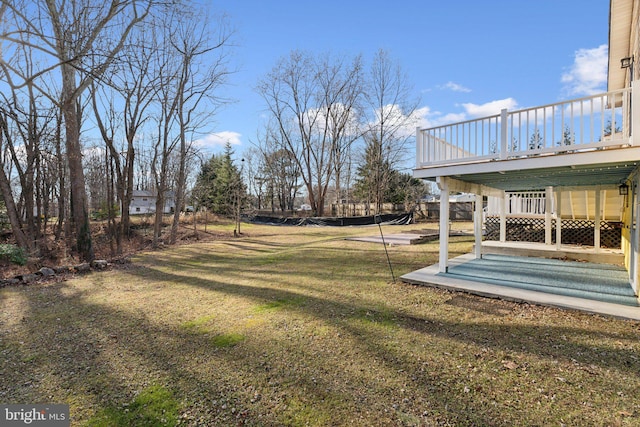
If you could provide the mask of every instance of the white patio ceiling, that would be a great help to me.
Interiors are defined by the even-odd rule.
[[[548,186],[557,187],[591,187],[595,186],[604,187],[616,187],[626,180],[637,166],[638,162],[621,162],[615,163],[575,166],[541,168],[533,169],[523,169],[463,174],[450,176],[457,180],[480,185],[506,191],[519,191],[543,189]]]

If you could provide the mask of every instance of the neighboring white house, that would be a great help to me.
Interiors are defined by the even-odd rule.
[[[134,190],[129,210],[130,215],[137,215],[155,213],[157,196],[155,192],[144,190]],[[163,210],[163,213],[168,214],[175,212],[175,200],[173,192],[168,192],[165,198]]]

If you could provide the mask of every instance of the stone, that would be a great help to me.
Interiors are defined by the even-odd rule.
[[[36,281],[38,278],[39,277],[35,274],[24,274],[16,277],[23,283],[30,283]]]
[[[0,280],[0,287],[10,286],[12,285],[16,285],[20,283],[20,280],[17,278],[10,278],[6,279]]]
[[[72,267],[68,266],[56,266],[58,267],[53,267],[54,272],[57,274],[67,273],[71,271],[72,269]]]
[[[48,277],[53,276],[56,274],[54,270],[51,268],[47,267],[43,267],[37,272],[44,277]]]
[[[74,268],[77,272],[82,273],[89,272],[91,269],[91,265],[88,263],[83,263],[81,264],[75,265]]]
[[[105,260],[95,260],[91,262],[91,267],[95,269],[100,270],[107,268],[108,264],[109,263]]]

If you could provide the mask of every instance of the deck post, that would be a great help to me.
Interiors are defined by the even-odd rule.
[[[594,238],[594,248],[596,253],[600,253],[601,244],[600,240],[601,232],[601,227],[602,205],[602,190],[596,188],[595,195],[595,213]]]
[[[475,196],[474,225],[475,247],[475,259],[482,259],[482,225],[483,219],[482,215],[483,211],[483,196],[477,193]]]
[[[548,186],[545,190],[545,245],[552,245],[552,207],[553,191],[553,187]]]
[[[416,127],[416,168],[420,167],[423,161],[423,138],[422,133],[420,129],[420,127]]]
[[[506,192],[502,190],[502,197],[500,201],[499,207],[500,223],[500,242],[504,243],[506,240],[506,211],[507,209],[506,204],[509,202]]]
[[[559,188],[556,192],[557,201],[556,204],[556,223],[555,221],[556,229],[556,247],[559,251],[561,247],[562,231],[562,192]]]
[[[501,123],[500,130],[500,159],[507,159],[508,155],[508,145],[507,141],[508,133],[508,109],[502,109],[500,114],[501,120],[500,118]]]
[[[448,271],[448,253],[450,220],[449,217],[449,183],[447,177],[437,177],[437,184],[440,190],[440,213],[439,236],[439,273],[445,273]]]
[[[630,282],[636,296],[638,296],[639,291],[638,286],[638,266],[639,258],[640,236],[640,230],[637,229],[640,227],[640,209],[638,195],[638,188],[640,188],[640,174],[636,174],[635,178],[635,186],[632,186],[633,190],[628,197],[632,197],[631,204],[632,208],[635,212],[631,214],[635,216],[635,226],[632,226],[631,231],[631,259],[629,271],[630,275]]]
[[[640,135],[640,114],[636,113],[637,114],[631,114],[630,133],[630,145],[637,146],[639,141],[635,136],[636,130],[638,131],[638,135]],[[640,81],[636,80],[631,82],[631,86],[632,90],[631,95],[631,112],[634,107],[639,109],[640,103]]]

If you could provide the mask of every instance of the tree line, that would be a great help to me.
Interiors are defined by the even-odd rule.
[[[268,74],[259,81],[257,90],[265,102],[268,118],[250,155],[254,172],[250,184],[257,194],[265,193],[277,199],[281,210],[292,208],[292,201],[302,188],[314,212],[321,216],[328,204],[356,200],[372,204],[379,213],[382,203],[395,201],[403,195],[413,200],[418,193],[425,194],[428,190],[421,182],[400,171],[412,152],[412,143],[418,121],[417,109],[419,101],[407,76],[386,50],[378,50],[368,67],[361,55],[350,58],[328,54],[314,54],[296,50],[280,60]],[[332,189],[332,200],[327,200]]]
[[[232,192],[222,192],[215,198],[202,199],[202,205],[218,213],[229,212],[240,201],[246,201],[259,210],[271,208],[272,212],[293,212],[298,198],[306,197],[314,214],[322,216],[329,204],[364,202],[370,212],[380,213],[383,203],[413,203],[430,191],[427,185],[401,170],[413,148],[412,142],[418,120],[417,109],[419,101],[401,68],[385,50],[378,51],[368,68],[360,55],[350,58],[294,50],[279,60],[270,72],[260,79],[256,89],[265,102],[267,117],[251,148],[245,151],[241,171],[231,160],[233,152],[229,145],[222,156],[214,156],[205,164],[194,188],[194,195],[234,188]],[[223,200],[238,191],[249,194],[225,205],[213,200]],[[241,187],[233,184],[242,171]],[[233,174],[226,171],[233,167]],[[220,171],[214,172],[216,164]]]
[[[15,242],[31,254],[45,255],[59,249],[61,244],[87,261],[94,258],[91,218],[97,214],[104,219],[114,254],[120,253],[131,228],[129,209],[135,190],[152,190],[156,195],[153,243],[159,243],[165,197],[175,197],[176,212],[188,202],[236,218],[247,204],[293,211],[296,198],[305,195],[315,213],[323,216],[326,202],[367,201],[379,210],[383,202],[414,199],[426,191],[420,182],[397,170],[406,160],[415,124],[418,101],[404,73],[385,51],[379,51],[368,68],[360,55],[352,58],[293,51],[259,81],[256,89],[264,100],[268,118],[239,165],[229,144],[223,154],[206,159],[196,143],[199,137],[210,132],[216,112],[230,101],[219,95],[231,76],[232,31],[227,17],[209,18],[205,10],[186,0],[8,0],[0,3],[0,166],[0,189]],[[179,215],[173,215],[169,239],[172,244],[177,237]]]
[[[209,128],[215,111],[226,102],[217,93],[230,74],[228,56],[231,33],[226,18],[208,19],[204,10],[187,1],[139,0],[42,0],[36,1],[8,0],[0,4],[2,52],[0,71],[1,96],[0,101],[0,188],[13,234],[18,245],[33,253],[44,253],[55,247],[45,236],[49,217],[55,217],[54,232],[56,242],[62,240],[85,260],[93,260],[94,254],[89,214],[98,202],[108,213],[109,232],[119,253],[130,226],[129,207],[135,189],[152,189],[157,193],[154,244],[159,240],[163,200],[172,189],[178,206],[182,205],[186,196],[189,166],[197,161],[193,142],[201,131]],[[176,240],[177,216],[173,221],[170,240]]]

